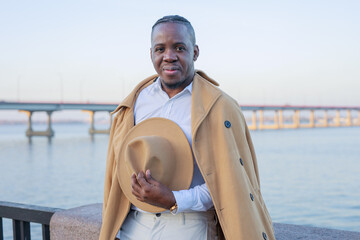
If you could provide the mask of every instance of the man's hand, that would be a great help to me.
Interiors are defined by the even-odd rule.
[[[171,190],[164,185],[152,178],[149,168],[145,173],[142,171],[140,171],[137,176],[134,172],[131,177],[132,193],[139,201],[145,202],[152,205],[167,209],[170,209],[174,205],[176,201],[174,195]]]

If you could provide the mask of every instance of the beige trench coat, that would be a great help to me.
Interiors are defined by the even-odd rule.
[[[271,219],[263,200],[260,190],[260,185],[257,161],[248,128],[237,102],[216,87],[217,83],[200,71],[196,71],[193,82],[191,113],[192,146],[195,158],[204,179],[210,192],[223,234],[227,240],[275,239]],[[103,221],[99,240],[110,240],[114,239],[130,208],[130,203],[123,193],[118,182],[117,165],[122,140],[126,134],[134,125],[133,107],[140,91],[154,81],[158,75],[154,75],[141,82],[134,90],[116,109],[117,114],[114,119],[111,129],[105,177],[103,212]]]

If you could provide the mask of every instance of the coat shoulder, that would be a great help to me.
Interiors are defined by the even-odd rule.
[[[202,88],[205,88],[207,93],[211,95],[215,95],[219,96],[217,103],[234,109],[239,109],[240,111],[240,107],[237,101],[225,92],[220,88],[219,87],[219,83],[215,80],[211,78],[201,70],[197,70],[196,73],[199,80],[201,80],[202,84]]]
[[[112,113],[114,114],[124,107],[128,107],[129,108],[133,105],[137,95],[141,90],[153,82],[158,76],[159,75],[155,74],[143,80],[137,84],[137,85],[132,91],[117,107]]]

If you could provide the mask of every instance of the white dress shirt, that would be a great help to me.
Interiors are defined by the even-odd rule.
[[[168,118],[178,124],[185,134],[191,146],[192,146],[191,126],[191,106],[192,82],[182,91],[171,98],[167,94],[162,88],[160,80],[158,78],[156,81],[141,91],[135,103],[134,111],[135,125],[149,118],[156,117]],[[190,189],[178,191],[173,191],[178,207],[177,213],[181,212],[206,211],[213,206],[212,200],[210,194],[194,158],[194,168],[193,177]],[[132,209],[141,210],[132,205]]]

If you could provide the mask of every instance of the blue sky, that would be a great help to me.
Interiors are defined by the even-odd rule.
[[[200,56],[194,67],[203,70],[219,82],[221,88],[243,104],[360,105],[359,91],[360,87],[360,1],[354,1],[196,1],[61,1],[19,1],[0,1],[0,100],[11,101],[19,100],[23,101],[118,102],[141,80],[154,73],[149,53],[151,27],[156,20],[164,15],[179,14],[191,21],[195,29],[200,50]]]

